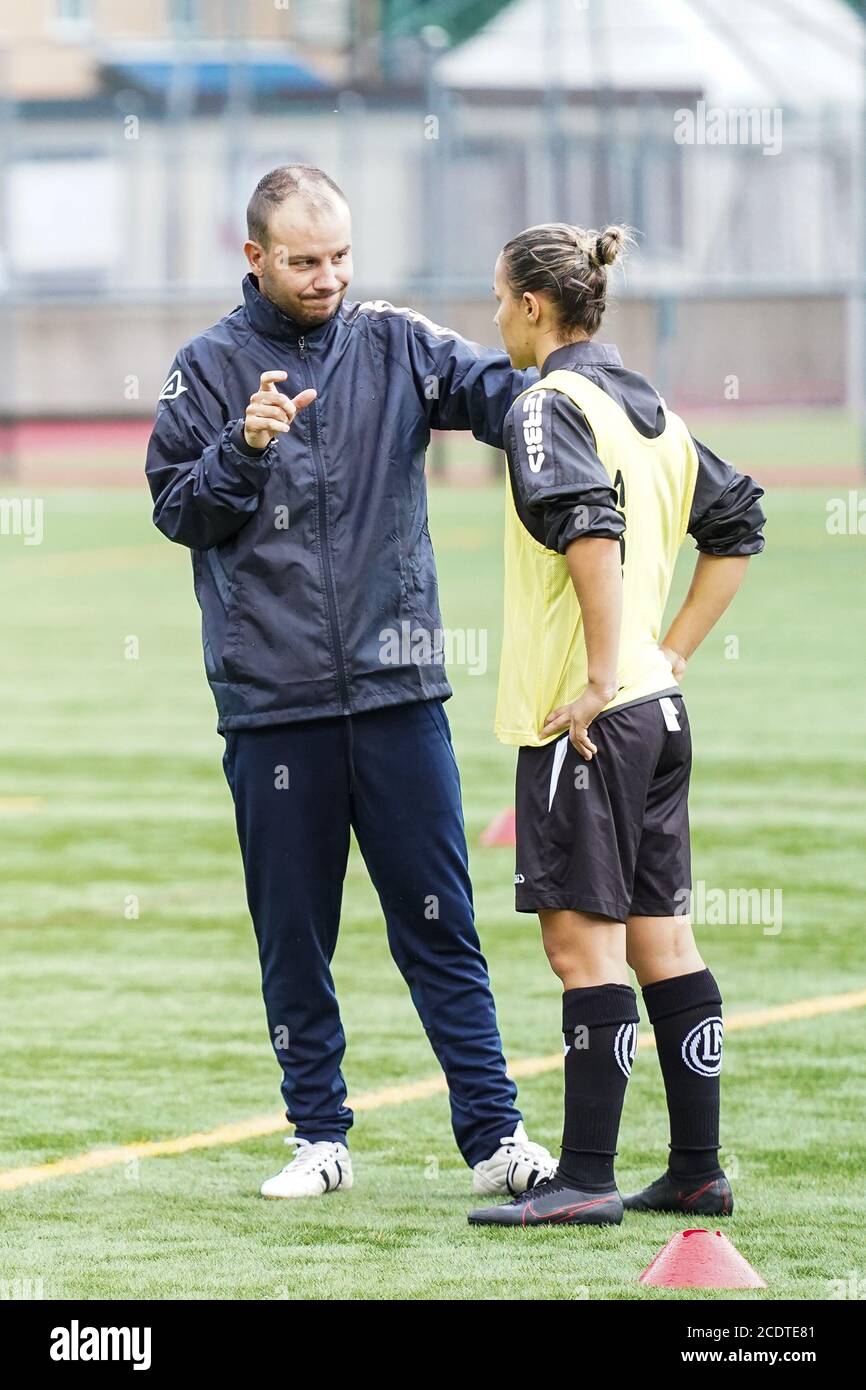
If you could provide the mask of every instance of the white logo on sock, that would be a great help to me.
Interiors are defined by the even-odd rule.
[[[638,1030],[638,1025],[632,1022],[620,1025],[614,1041],[614,1053],[616,1062],[625,1076],[629,1077],[636,1051]]]
[[[722,1063],[723,1021],[720,1016],[711,1016],[692,1028],[684,1040],[682,1047],[682,1057],[685,1065],[695,1073],[706,1076],[714,1076],[720,1073]]]

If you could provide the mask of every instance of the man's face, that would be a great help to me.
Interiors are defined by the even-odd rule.
[[[535,364],[533,331],[535,326],[530,301],[534,297],[525,295],[516,296],[508,283],[505,274],[502,257],[498,257],[494,272],[494,294],[499,304],[494,320],[512,364],[516,369],[524,369]]]
[[[346,204],[336,197],[323,204],[311,204],[303,195],[294,195],[271,212],[269,244],[266,248],[253,241],[247,241],[243,250],[265,296],[302,328],[311,329],[327,321],[338,311],[352,278],[350,213]]]

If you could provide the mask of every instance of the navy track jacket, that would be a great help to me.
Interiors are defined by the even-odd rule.
[[[244,303],[179,350],[160,398],[145,465],[158,529],[192,551],[195,592],[201,609],[205,668],[217,703],[219,731],[346,714],[451,694],[436,637],[442,630],[433,550],[428,529],[424,463],[431,429],[471,430],[476,438],[501,449],[503,423],[513,400],[537,375],[513,370],[506,355],[483,348],[411,311],[382,302],[344,302],[334,318],[306,333],[262,294],[251,273],[243,282]],[[250,449],[243,437],[244,412],[264,370],[286,370],[278,389],[290,396],[314,386],[318,398],[263,450]],[[411,636],[420,629],[433,639],[419,646]]]

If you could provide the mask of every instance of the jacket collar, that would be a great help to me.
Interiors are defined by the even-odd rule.
[[[343,318],[343,303],[335,315],[324,323],[310,329],[302,329],[297,323],[274,304],[261,292],[257,276],[250,272],[244,277],[242,288],[247,317],[255,332],[268,337],[297,344],[301,337],[311,344],[318,344],[327,341],[333,332],[336,321]]]
[[[616,346],[612,344],[597,343],[593,340],[583,340],[578,342],[567,344],[553,351],[545,360],[541,375],[545,376],[553,370],[578,370],[585,365],[622,366],[622,359]]]

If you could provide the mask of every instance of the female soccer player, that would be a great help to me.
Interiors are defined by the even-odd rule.
[[[722,1018],[720,989],[695,944],[688,914],[691,877],[687,800],[691,758],[689,723],[678,685],[687,661],[732,601],[751,555],[763,550],[761,489],[697,441],[642,375],[625,367],[615,346],[595,343],[606,304],[607,272],[628,236],[622,227],[600,233],[563,224],[530,227],[505,245],[495,265],[496,322],[515,368],[537,365],[542,378],[513,403],[504,429],[508,464],[505,551],[505,622],[496,723],[497,738],[518,747],[516,786],[516,908],[539,915],[545,952],[563,987],[565,1113],[561,1157],[556,1174],[510,1202],[470,1213],[472,1224],[619,1223],[625,1209],[724,1215],[734,1209],[730,1185],[718,1162]],[[643,1191],[623,1200],[616,1187],[613,1165],[621,1112],[637,1039],[638,1013],[628,967],[636,972],[655,1037],[671,1121],[668,1171]],[[688,532],[700,551],[688,595],[663,637],[661,625],[677,554]]]

